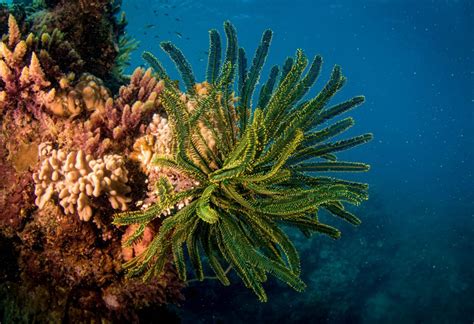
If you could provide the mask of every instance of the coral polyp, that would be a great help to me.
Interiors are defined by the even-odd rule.
[[[258,98],[254,93],[273,37],[270,30],[265,31],[249,68],[245,50],[238,48],[235,28],[227,21],[224,26],[227,37],[225,56],[221,61],[221,39],[216,29],[210,32],[209,59],[205,83],[197,83],[191,67],[180,50],[170,42],[162,42],[161,47],[175,63],[182,77],[185,90],[179,89],[177,83],[172,81],[157,58],[148,52],[143,55],[166,85],[160,97],[173,132],[175,142],[173,155],[154,154],[152,165],[162,170],[169,170],[188,178],[193,185],[178,191],[164,174],[157,182],[158,199],[147,209],[117,214],[114,220],[115,225],[132,225],[136,230],[124,244],[129,245],[141,238],[150,224],[160,221],[159,230],[144,252],[124,264],[130,276],[143,275],[146,280],[162,273],[168,257],[171,253],[181,280],[187,280],[185,247],[197,279],[204,280],[205,259],[223,285],[229,285],[230,281],[224,269],[228,266],[236,272],[248,288],[252,289],[261,301],[266,301],[267,297],[262,284],[267,280],[267,274],[271,274],[300,292],[306,286],[300,278],[300,260],[296,249],[284,229],[294,227],[308,236],[312,233],[321,233],[336,239],[340,237],[340,231],[324,223],[317,216],[322,209],[354,225],[360,225],[360,220],[346,209],[345,203],[357,205],[368,198],[366,184],[322,176],[323,172],[368,171],[368,164],[337,160],[335,153],[366,143],[372,139],[371,133],[342,140],[332,140],[355,124],[351,117],[328,125],[328,121],[362,103],[365,97],[357,96],[342,103],[328,106],[330,99],[342,88],[346,81],[339,66],[334,66],[329,80],[314,98],[307,99],[307,94],[319,76],[322,64],[321,56],[315,56],[310,63],[303,50],[298,50],[294,58],[288,58],[282,68],[273,67],[269,79],[263,84]],[[172,213],[161,221],[159,217]]]

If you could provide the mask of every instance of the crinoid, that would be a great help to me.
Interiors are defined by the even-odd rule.
[[[186,87],[185,94],[180,91],[176,82],[171,81],[157,58],[146,52],[144,57],[166,83],[162,101],[176,138],[176,151],[173,157],[155,156],[153,163],[158,166],[171,169],[195,180],[195,188],[175,193],[170,182],[164,177],[158,183],[159,201],[147,209],[117,214],[113,223],[120,225],[140,224],[138,229],[128,242],[139,239],[147,225],[166,211],[171,211],[171,215],[163,219],[159,231],[145,252],[126,263],[129,275],[142,275],[147,278],[161,273],[168,257],[172,254],[181,279],[186,280],[185,246],[198,280],[204,279],[203,262],[205,258],[223,285],[230,285],[223,263],[235,270],[247,287],[253,290],[261,301],[267,301],[267,297],[262,285],[267,279],[268,272],[300,292],[306,287],[300,278],[300,261],[296,248],[282,229],[281,225],[295,227],[308,236],[313,232],[322,233],[336,239],[340,237],[340,231],[318,220],[318,210],[324,209],[354,225],[360,224],[360,220],[344,208],[343,203],[358,204],[368,198],[366,184],[320,176],[323,171],[368,171],[369,165],[362,163],[338,161],[334,153],[366,143],[372,139],[371,133],[344,140],[330,141],[355,124],[351,117],[328,125],[327,121],[362,103],[365,97],[358,96],[337,105],[326,107],[336,92],[340,90],[346,81],[339,66],[334,67],[330,79],[315,98],[305,99],[306,95],[318,77],[322,63],[320,55],[314,58],[305,73],[309,62],[302,50],[297,50],[295,57],[287,59],[281,70],[276,66],[271,69],[269,78],[262,86],[256,101],[252,100],[268,51],[272,36],[271,30],[265,31],[249,69],[244,49],[238,48],[235,28],[228,21],[224,25],[228,45],[221,63],[221,38],[216,30],[210,30],[209,59],[205,83],[197,84],[190,65],[180,50],[168,41],[160,45],[177,66]],[[176,208],[177,204],[184,201],[188,202],[184,208]],[[233,96],[236,85],[238,96]]]

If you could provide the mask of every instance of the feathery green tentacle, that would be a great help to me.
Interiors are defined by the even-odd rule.
[[[212,84],[216,82],[218,77],[219,73],[221,58],[221,39],[219,34],[217,30],[213,29],[209,32],[210,41],[208,61],[206,76],[206,81]]]
[[[305,286],[299,277],[301,269],[298,252],[281,225],[297,228],[307,236],[314,232],[324,234],[338,240],[340,231],[319,221],[317,214],[322,208],[335,216],[354,225],[360,225],[360,220],[345,208],[345,204],[357,205],[368,198],[367,184],[322,176],[323,172],[356,172],[369,170],[367,163],[338,161],[336,153],[366,143],[372,139],[372,133],[333,141],[355,124],[351,117],[325,124],[362,103],[365,97],[358,96],[342,103],[325,108],[346,81],[339,66],[335,66],[329,80],[314,98],[305,99],[320,74],[322,63],[321,56],[315,56],[308,68],[308,60],[302,50],[298,50],[294,58],[288,58],[282,68],[272,67],[267,81],[263,83],[256,108],[252,100],[268,51],[272,35],[271,31],[265,31],[249,69],[244,49],[238,49],[236,31],[232,24],[225,22],[224,26],[227,42],[225,57],[221,62],[221,40],[217,30],[210,31],[209,59],[206,74],[207,83],[198,86],[188,62],[177,48],[170,43],[163,43],[163,48],[175,63],[183,78],[187,92],[184,98],[176,83],[167,81],[161,99],[174,133],[176,145],[173,157],[154,156],[152,164],[166,170],[171,170],[194,183],[193,188],[175,193],[170,183],[163,178],[157,185],[158,201],[147,209],[116,214],[114,223],[118,225],[140,224],[138,228],[125,244],[130,245],[139,240],[148,224],[162,222],[159,231],[145,252],[125,264],[129,275],[142,275],[146,279],[161,273],[171,255],[179,275],[184,280],[187,276],[187,265],[184,248],[198,280],[205,280],[203,262],[207,261],[219,281],[226,285],[230,284],[224,265],[228,265],[257,296],[262,301],[268,300],[263,285],[269,273],[300,292]],[[148,52],[143,55],[161,78],[168,78],[159,61]],[[164,211],[172,212],[170,216],[157,220]],[[193,101],[193,111],[187,109],[186,100]],[[236,89],[240,98],[233,97]],[[204,86],[206,91],[196,91]]]

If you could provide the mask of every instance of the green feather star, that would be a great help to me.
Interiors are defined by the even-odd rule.
[[[350,171],[368,171],[369,165],[362,163],[338,161],[334,153],[366,143],[372,139],[372,134],[367,134],[344,140],[330,141],[354,125],[352,117],[328,125],[328,121],[362,103],[365,97],[359,96],[337,105],[327,107],[330,100],[346,81],[339,66],[335,66],[329,80],[315,98],[304,99],[320,74],[322,58],[318,55],[309,63],[302,50],[298,50],[294,58],[288,58],[282,68],[272,67],[269,78],[262,86],[254,110],[252,100],[270,45],[272,34],[270,30],[265,31],[249,69],[244,49],[238,48],[235,28],[228,21],[224,25],[227,41],[225,57],[221,61],[221,38],[216,30],[210,30],[209,60],[206,75],[209,90],[206,95],[197,95],[193,71],[180,50],[169,42],[162,43],[162,48],[175,63],[183,79],[187,96],[196,102],[196,108],[190,113],[182,100],[182,94],[175,82],[171,81],[158,59],[146,51],[143,56],[166,83],[162,98],[162,102],[172,126],[177,144],[174,158],[156,157],[153,162],[156,166],[172,169],[197,181],[198,185],[193,189],[176,193],[167,179],[162,178],[158,185],[160,201],[146,210],[117,214],[113,223],[119,225],[140,224],[131,241],[140,238],[146,225],[168,209],[175,210],[174,214],[164,219],[157,234],[145,252],[124,265],[130,275],[144,275],[144,279],[161,274],[170,253],[182,281],[187,275],[184,246],[198,280],[204,280],[203,259],[207,261],[217,278],[225,285],[230,284],[225,267],[230,266],[262,302],[268,300],[263,287],[269,273],[301,292],[306,286],[300,278],[300,262],[297,250],[280,225],[294,227],[309,235],[314,232],[322,233],[336,239],[340,237],[340,231],[319,221],[317,214],[321,208],[354,225],[359,225],[361,220],[345,209],[343,202],[356,205],[368,198],[366,184],[321,176],[319,172]],[[213,149],[201,134],[199,125],[205,125],[209,130],[216,145]],[[191,202],[179,211],[172,208],[187,198]],[[233,96],[235,84],[239,90],[237,99]]]

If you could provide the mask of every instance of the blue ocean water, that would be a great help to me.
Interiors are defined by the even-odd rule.
[[[141,42],[139,50],[133,54],[131,67],[144,64],[139,54],[144,50],[158,54],[168,71],[174,71],[172,64],[160,50],[159,41],[171,40],[183,50],[198,75],[205,76],[209,29],[218,28],[223,35],[222,23],[228,19],[237,27],[240,45],[252,54],[266,27],[275,32],[264,78],[273,64],[280,64],[300,47],[309,55],[320,54],[324,57],[323,73],[314,91],[319,90],[335,64],[341,65],[349,81],[335,99],[342,100],[364,93],[368,102],[351,113],[357,123],[350,134],[373,132],[376,139],[369,144],[344,153],[343,158],[371,163],[370,173],[347,177],[370,183],[371,200],[354,210],[364,223],[357,228],[335,222],[343,231],[342,240],[334,241],[318,236],[309,240],[293,235],[301,254],[303,279],[309,285],[305,292],[298,293],[274,280],[266,284],[270,302],[261,304],[251,292],[238,283],[225,288],[216,282],[193,283],[185,291],[186,301],[174,309],[185,323],[253,322],[390,323],[472,323],[474,319],[474,188],[473,184],[474,114],[474,2],[467,0],[372,0],[368,1],[254,0],[200,1],[130,0],[123,3],[129,22],[128,32]]]

